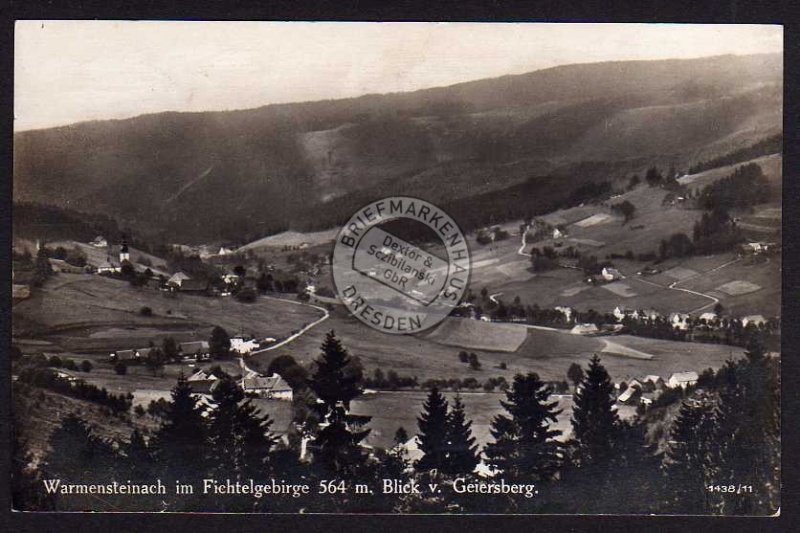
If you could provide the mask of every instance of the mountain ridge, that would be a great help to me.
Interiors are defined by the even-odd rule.
[[[108,121],[95,121],[15,133],[14,200],[57,205],[115,217],[126,225],[173,240],[192,242],[227,240],[245,242],[292,227],[305,229],[335,224],[344,214],[327,208],[325,218],[316,216],[317,208],[368,190],[388,189],[438,202],[514,187],[537,177],[544,181],[586,171],[588,181],[603,168],[612,180],[653,164],[686,166],[753,143],[782,129],[782,54],[645,61],[619,61],[569,65],[415,91],[300,103],[275,104],[244,110],[197,112],[166,112]]]

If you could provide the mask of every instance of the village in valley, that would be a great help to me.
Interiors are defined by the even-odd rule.
[[[122,120],[96,121],[15,133],[10,359],[14,418],[14,504],[28,510],[110,511],[698,514],[770,515],[780,510],[780,384],[782,272],[782,54],[578,64],[425,90],[220,112],[160,113]],[[343,221],[369,202],[394,196],[414,196],[442,209],[463,231],[471,264],[463,295],[432,328],[390,336],[357,319],[334,279],[334,251]],[[151,483],[154,475],[186,493],[162,497],[78,496],[42,492],[43,478],[90,485],[92,475],[109,476],[109,483]],[[394,222],[380,226],[445,264],[448,244],[433,230]],[[211,497],[185,488],[205,484],[270,486],[270,497]],[[509,485],[539,489],[536,497],[484,493]],[[451,492],[418,494],[409,487],[436,482]],[[311,494],[285,496],[305,485]]]

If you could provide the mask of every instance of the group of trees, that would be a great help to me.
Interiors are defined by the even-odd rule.
[[[726,210],[747,207],[769,201],[771,194],[768,182],[760,166],[754,162],[736,168],[732,174],[703,188],[698,201],[698,205],[707,210]]]
[[[706,161],[702,161],[689,168],[689,173],[693,174],[714,168],[730,165],[751,160],[758,157],[769,154],[780,153],[782,150],[783,133],[779,133],[746,148],[740,149],[716,158]]]
[[[161,412],[161,424],[148,439],[137,428],[128,441],[116,444],[99,436],[91,426],[77,416],[68,416],[50,437],[50,449],[37,470],[28,467],[16,469],[12,485],[16,508],[82,508],[111,510],[296,511],[497,512],[635,512],[769,514],[778,507],[780,446],[779,367],[755,345],[743,360],[729,363],[715,375],[705,375],[706,397],[687,399],[671,428],[666,454],[659,453],[646,439],[647,426],[640,417],[627,422],[620,419],[614,407],[614,386],[596,355],[585,369],[570,369],[570,378],[577,382],[571,420],[572,436],[564,442],[556,425],[562,412],[550,386],[533,373],[516,375],[501,404],[503,411],[491,420],[491,440],[480,450],[464,404],[457,394],[451,404],[437,388],[430,390],[417,421],[420,459],[411,465],[404,451],[409,434],[399,428],[392,450],[363,447],[371,417],[354,414],[351,403],[363,393],[362,367],[332,332],[328,333],[315,364],[295,393],[294,427],[297,437],[287,445],[277,440],[269,417],[259,413],[230,377],[223,376],[210,401],[211,408],[202,406],[186,381],[181,377]],[[45,476],[73,483],[92,483],[99,479],[150,483],[154,478],[200,487],[206,478],[236,481],[273,479],[310,485],[312,493],[302,497],[253,499],[239,495],[204,495],[199,491],[138,498],[104,497],[102,501],[68,498],[39,502],[29,492],[31,480]],[[507,483],[534,483],[538,492],[534,499],[507,495],[432,494],[384,495],[378,487],[384,478],[422,482],[426,480],[448,485],[458,478],[478,481],[474,472],[481,460]],[[717,491],[712,486],[743,483],[752,488],[748,498]],[[317,495],[316,486],[325,480],[339,480],[352,489]],[[376,487],[375,494],[354,496],[351,483],[367,483]],[[30,454],[18,440],[14,455],[22,464]]]
[[[751,345],[744,358],[737,361],[729,361],[705,384],[711,392],[707,396],[684,402],[671,428],[669,444],[663,463],[670,491],[669,503],[679,512],[695,514],[726,514],[741,515],[774,513],[780,506],[780,361],[764,356],[763,347],[756,342]]]
[[[107,389],[98,387],[79,379],[72,380],[61,377],[51,369],[44,367],[29,366],[20,371],[17,378],[19,383],[50,390],[68,396],[92,402],[108,408],[112,414],[121,414],[126,412],[131,408],[133,397],[129,394],[119,394],[109,393]]]

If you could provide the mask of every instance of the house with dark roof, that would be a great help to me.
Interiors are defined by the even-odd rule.
[[[254,393],[262,397],[270,399],[292,401],[293,393],[291,386],[278,374],[274,374],[270,376],[245,376],[242,380],[242,387],[245,393],[249,392]]]
[[[179,290],[183,293],[207,293],[209,288],[209,283],[207,280],[197,279],[185,279],[181,284]]]

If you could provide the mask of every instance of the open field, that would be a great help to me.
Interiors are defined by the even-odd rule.
[[[320,312],[312,308],[274,299],[262,298],[251,304],[241,303],[232,298],[215,298],[166,293],[146,288],[134,288],[125,282],[94,275],[60,274],[48,280],[44,288],[36,292],[33,297],[14,307],[13,314],[13,334],[25,337],[44,337],[72,351],[142,347],[149,341],[173,335],[177,340],[207,339],[213,326],[217,325],[226,329],[231,335],[241,332],[252,334],[258,338],[268,337],[283,338],[319,318]],[[138,312],[145,305],[153,310],[153,317],[144,317]]]
[[[316,232],[302,233],[294,231],[287,231],[266,237],[247,244],[237,249],[236,252],[242,252],[250,250],[256,250],[267,247],[299,246],[304,243],[309,246],[319,245],[331,242],[335,239],[338,232],[338,228],[333,228],[328,230]]]
[[[527,331],[525,340],[516,352],[512,353],[474,349],[483,368],[474,370],[458,359],[459,348],[433,342],[426,337],[394,336],[388,342],[386,336],[344,315],[345,311],[337,308],[322,327],[316,328],[280,349],[254,356],[261,368],[265,368],[273,358],[283,354],[291,355],[301,363],[308,363],[319,355],[325,332],[332,329],[351,353],[359,358],[368,375],[380,368],[385,372],[391,369],[402,375],[417,376],[420,381],[433,378],[460,378],[473,377],[480,381],[497,376],[503,376],[510,381],[516,373],[537,372],[545,380],[563,380],[571,363],[576,362],[585,366],[593,353],[598,353],[614,379],[651,374],[658,374],[668,378],[671,373],[683,370],[701,370],[708,367],[718,368],[730,355],[742,351],[725,346],[643,339],[627,336],[601,337],[587,337],[571,334],[567,331],[551,331],[533,328],[518,324],[483,323],[488,327],[508,328],[512,327]],[[466,343],[481,344],[483,334],[464,339]],[[607,341],[613,342],[612,348],[605,351]],[[507,369],[499,369],[500,363],[506,363]],[[645,359],[645,355],[653,355],[652,359]],[[613,349],[620,346],[626,349]]]
[[[460,348],[502,352],[516,352],[526,339],[528,333],[525,329],[513,324],[490,323],[474,320],[447,319],[433,331],[424,335],[427,339],[437,343]]]

